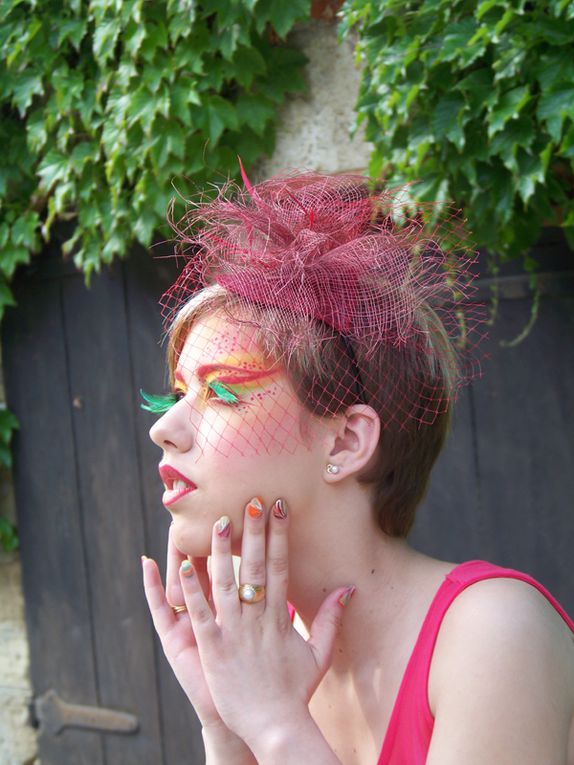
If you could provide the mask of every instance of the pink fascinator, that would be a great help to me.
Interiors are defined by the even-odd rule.
[[[407,215],[404,192],[372,189],[369,179],[358,175],[289,174],[252,185],[242,169],[244,188],[228,183],[213,201],[192,204],[181,222],[170,221],[178,236],[178,253],[185,257],[185,265],[176,283],[162,297],[163,316],[169,328],[183,305],[200,289],[217,284],[230,295],[230,312],[239,322],[248,320],[256,325],[260,334],[269,336],[307,409],[318,415],[333,415],[352,403],[372,405],[380,415],[383,428],[430,424],[448,408],[461,386],[480,373],[478,346],[484,335],[486,311],[476,299],[474,264],[477,256],[466,243],[461,219],[450,210],[448,218],[430,228],[425,224],[433,210],[419,208]],[[311,346],[315,365],[306,362]],[[332,360],[322,365],[322,352]]]

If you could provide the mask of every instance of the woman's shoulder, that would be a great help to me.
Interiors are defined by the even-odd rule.
[[[458,761],[513,763],[563,762],[566,750],[568,765],[574,765],[574,634],[570,625],[538,587],[523,579],[503,576],[478,580],[459,592],[446,612],[437,637],[428,680],[428,696],[434,724],[428,764],[453,762],[452,753],[457,752]]]
[[[574,708],[574,633],[571,627],[533,580],[502,575],[478,580],[460,591],[446,612],[437,637],[429,678],[429,699],[433,715],[441,697],[448,693],[457,672],[474,679],[479,687],[482,680],[492,683],[494,677],[498,683],[508,682],[508,693],[519,693],[515,673],[529,677],[532,683],[537,672],[543,686],[561,689],[564,695],[564,703]]]
[[[542,637],[552,635],[567,637],[566,645],[573,644],[574,624],[558,602],[548,590],[530,575],[516,570],[503,568],[483,561],[470,561],[456,567],[449,576],[455,581],[459,580],[462,586],[445,614],[441,631],[455,637],[458,631],[468,630],[470,625],[480,619],[486,628],[500,631],[500,637],[511,639],[527,629],[533,629]]]

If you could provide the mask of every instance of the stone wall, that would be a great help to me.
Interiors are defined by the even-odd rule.
[[[257,178],[263,178],[277,172],[294,168],[333,173],[349,171],[364,172],[368,164],[371,147],[365,141],[360,129],[352,140],[348,135],[355,118],[354,107],[358,93],[360,73],[354,62],[354,43],[350,38],[339,44],[337,37],[337,25],[331,22],[315,21],[294,30],[289,40],[302,50],[309,60],[307,68],[308,93],[291,98],[281,111],[275,151],[271,159],[261,163],[257,170]]]
[[[311,169],[325,172],[362,171],[368,165],[369,149],[360,131],[353,141],[349,137],[349,131],[354,119],[354,107],[360,78],[354,62],[352,41],[337,43],[337,25],[327,21],[315,21],[294,31],[291,40],[305,52],[309,60],[307,71],[309,90],[306,94],[292,98],[282,109],[275,153],[271,159],[261,163],[253,174],[259,178],[290,168]],[[32,694],[28,673],[29,659],[21,585],[21,567],[18,555],[3,555],[0,560],[0,765],[28,765],[36,760],[36,736],[28,721],[28,707]],[[0,474],[0,513],[11,518],[15,516],[13,493],[9,473]],[[0,365],[0,401],[4,400]]]
[[[24,605],[21,582],[21,563],[17,553],[0,553],[0,765],[27,765],[35,761],[37,749],[35,730],[30,726],[28,709],[32,694],[29,676],[29,655],[24,614]],[[10,471],[0,468],[0,515],[15,521],[15,507]],[[0,360],[0,403],[4,403],[4,394],[1,359]]]

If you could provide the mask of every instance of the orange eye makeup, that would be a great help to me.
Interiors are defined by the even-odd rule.
[[[242,398],[248,395],[261,385],[263,381],[268,381],[279,369],[251,369],[223,363],[212,363],[199,366],[196,371],[196,378],[206,386],[206,400],[213,400],[230,405],[241,403],[245,403]],[[174,377],[174,395],[187,393],[187,386],[180,370],[176,370]]]

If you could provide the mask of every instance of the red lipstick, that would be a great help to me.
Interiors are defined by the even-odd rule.
[[[191,480],[171,466],[167,464],[161,464],[159,467],[159,472],[166,490],[163,495],[162,500],[164,506],[168,507],[186,495],[194,491],[197,487]]]

